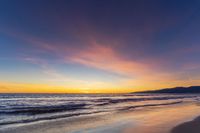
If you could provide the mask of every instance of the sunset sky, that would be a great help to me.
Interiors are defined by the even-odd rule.
[[[12,93],[30,93],[117,93],[156,89],[180,86],[189,86],[200,85],[200,2],[196,0],[100,0],[0,0],[0,92]]]

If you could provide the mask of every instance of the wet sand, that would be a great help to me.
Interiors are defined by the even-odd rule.
[[[177,126],[176,127],[172,129],[171,133],[200,133],[200,116],[196,118],[192,121],[186,122]]]
[[[122,113],[117,113],[106,115],[102,114],[98,116],[88,116],[80,117],[69,119],[64,119],[47,121],[43,121],[35,123],[31,123],[23,125],[18,125],[14,127],[8,127],[0,130],[0,132],[9,133],[134,133],[170,133],[172,128],[186,121],[191,121],[200,114],[200,108],[197,104],[191,103],[185,103],[183,104],[173,105],[162,107],[151,107],[143,109],[143,108],[136,110],[126,111]],[[187,133],[181,131],[179,126],[175,127],[171,133]],[[192,124],[193,126],[189,129],[196,127],[196,125]],[[195,132],[188,132],[191,133],[197,133]],[[200,122],[199,120],[194,122]]]

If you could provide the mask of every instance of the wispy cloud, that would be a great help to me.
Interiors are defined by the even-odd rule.
[[[87,40],[87,47],[83,49],[82,49],[75,47],[71,47],[68,45],[62,42],[57,42],[57,44],[49,43],[46,42],[39,39],[30,38],[27,36],[25,40],[26,41],[30,42],[30,43],[40,47],[42,50],[53,55],[57,56],[58,60],[61,60],[63,64],[64,63],[71,63],[85,66],[101,70],[126,76],[132,79],[133,78],[142,78],[153,77],[149,75],[155,74],[154,75],[155,79],[159,74],[159,77],[163,76],[168,76],[170,75],[165,72],[159,73],[155,73],[159,71],[154,67],[157,65],[157,69],[160,66],[156,64],[155,65],[156,61],[154,61],[154,64],[148,62],[149,61],[145,62],[144,61],[140,62],[138,60],[128,59],[125,58],[122,53],[118,52],[112,45],[101,44],[97,43],[95,39],[94,38]],[[26,61],[28,61],[32,63],[40,65],[45,71],[45,73],[49,73],[49,75],[53,75],[57,77],[61,78],[62,76],[50,68],[48,64],[48,60],[34,60],[36,59],[29,57],[31,58],[26,58]]]
[[[65,57],[65,59],[68,63],[69,60],[71,62],[80,64],[95,68],[104,70],[116,73],[123,74],[128,76],[132,76],[141,72],[142,72],[141,70],[145,71],[145,67],[143,64],[129,60],[124,59],[115,51],[110,47],[109,47],[96,44],[94,45],[93,45],[89,48],[78,53],[71,55],[71,57]]]

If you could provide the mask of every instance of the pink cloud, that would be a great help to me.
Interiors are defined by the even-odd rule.
[[[146,66],[143,64],[135,61],[129,60],[124,59],[123,57],[112,48],[110,46],[106,46],[100,45],[93,43],[90,48],[80,51],[77,53],[72,54],[70,57],[65,57],[65,61],[68,62],[76,63],[90,67],[91,67],[112,72],[129,76],[133,76],[142,73],[147,70]]]

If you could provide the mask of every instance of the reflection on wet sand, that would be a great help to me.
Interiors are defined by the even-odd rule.
[[[186,121],[190,121],[196,117],[200,114],[200,108],[197,104],[191,103],[183,103],[183,104],[164,106],[166,107],[151,107],[138,109],[133,111],[131,110],[119,113],[96,116],[78,118],[74,119],[62,120],[43,122],[22,126],[15,128],[9,128],[8,130],[4,130],[4,133],[10,133],[14,131],[16,133],[29,133],[27,132],[36,133],[64,133],[68,132],[69,133],[83,133],[81,132],[90,133],[100,133],[104,132],[109,133],[162,133],[170,133],[171,129],[176,126]],[[174,131],[173,133],[186,133],[184,132],[178,132]]]

